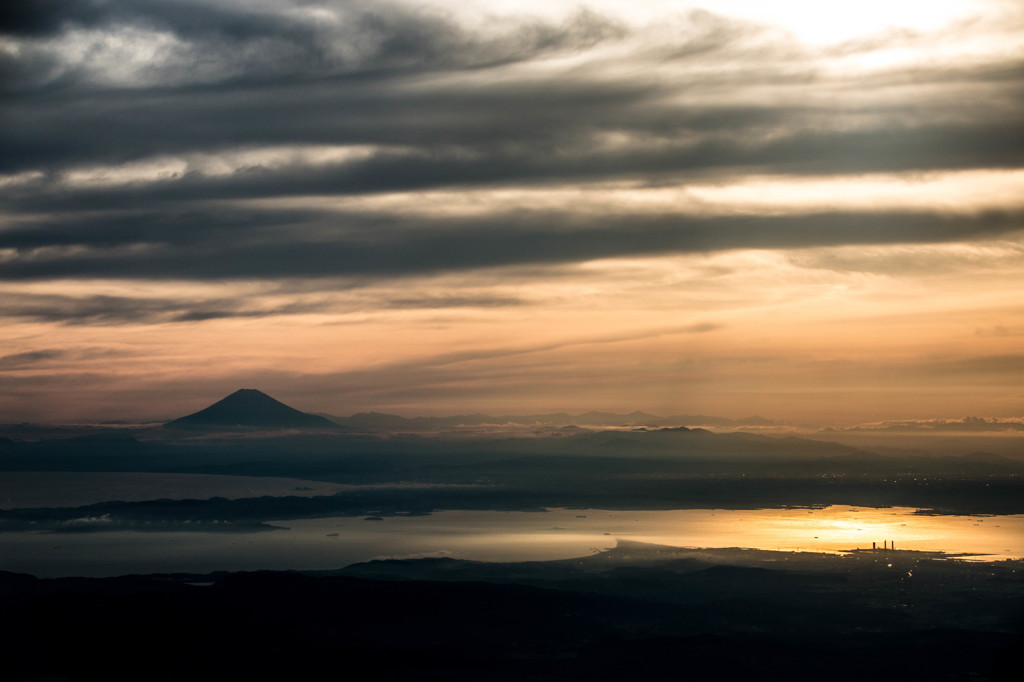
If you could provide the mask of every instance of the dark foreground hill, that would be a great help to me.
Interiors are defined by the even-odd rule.
[[[322,417],[297,410],[256,389],[240,389],[203,410],[167,423],[166,426],[174,428],[205,427],[243,427],[267,429],[292,428],[338,429],[337,425]]]
[[[178,576],[38,580],[29,576],[0,572],[0,609],[7,629],[0,678],[16,680],[302,680],[368,678],[379,680],[695,680],[864,681],[919,682],[1015,680],[1024,624],[1024,589],[1019,562],[971,564],[913,552],[871,552],[852,557],[729,550],[679,550],[626,546],[584,559],[522,564],[483,564],[440,559],[362,564],[333,575],[268,572]]]

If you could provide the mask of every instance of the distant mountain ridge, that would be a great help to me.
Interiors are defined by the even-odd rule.
[[[705,426],[728,427],[751,426],[778,426],[780,422],[759,416],[737,419],[705,415],[677,415],[662,417],[638,411],[626,414],[593,411],[577,415],[558,413],[523,415],[499,415],[474,414],[437,417],[409,417],[377,412],[364,412],[345,417],[323,415],[334,423],[348,427],[363,430],[392,430],[425,431],[456,428],[468,426],[515,424],[530,426],[561,427],[568,426],[627,427],[646,427],[659,428],[685,426]]]
[[[168,422],[164,425],[171,428],[210,427],[281,428],[300,428],[339,429],[338,425],[323,417],[303,412],[289,406],[256,389],[241,389],[206,408],[195,413]]]

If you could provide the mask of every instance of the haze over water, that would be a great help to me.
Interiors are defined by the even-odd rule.
[[[919,515],[909,508],[855,508],[838,506],[819,509],[625,511],[556,509],[544,512],[440,511],[428,516],[398,516],[370,522],[360,517],[307,519],[273,522],[289,530],[252,533],[163,532],[145,533],[126,531],[73,534],[39,533],[0,533],[0,570],[27,572],[44,577],[71,575],[108,576],[136,573],[274,569],[336,569],[352,563],[375,559],[435,556],[491,561],[565,560],[613,547],[619,539],[683,547],[741,547],[785,551],[840,552],[893,541],[899,550],[942,551],[952,554],[977,553],[988,559],[1024,558],[1024,515],[980,517]]]

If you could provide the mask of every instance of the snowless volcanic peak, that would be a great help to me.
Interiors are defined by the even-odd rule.
[[[193,414],[168,422],[167,426],[226,427],[287,428],[335,428],[335,424],[323,417],[302,412],[283,403],[256,389],[240,389],[210,406]]]

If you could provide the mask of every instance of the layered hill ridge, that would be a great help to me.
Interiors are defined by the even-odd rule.
[[[458,415],[427,417],[407,417],[377,412],[362,412],[347,416],[324,415],[335,423],[356,429],[369,431],[382,430],[424,431],[444,429],[456,429],[474,426],[516,424],[524,426],[552,427],[575,426],[596,428],[609,427],[636,427],[659,428],[687,426],[744,427],[783,426],[783,422],[758,416],[736,419],[706,415],[683,415],[659,416],[637,411],[627,414],[592,411],[583,414],[555,413],[516,415],[462,414]]]
[[[256,389],[240,389],[206,408],[194,413],[169,422],[165,425],[172,428],[207,427],[287,428],[338,429],[338,425],[325,418],[300,411],[287,405]]]

